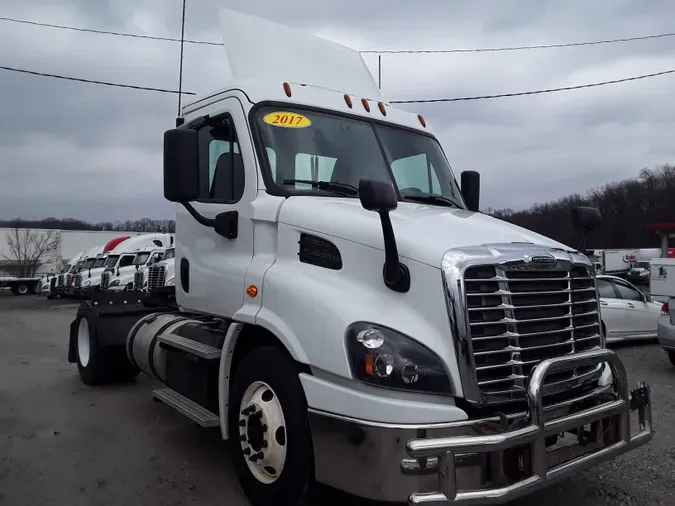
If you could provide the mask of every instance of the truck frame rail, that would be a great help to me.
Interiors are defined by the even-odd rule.
[[[629,391],[625,368],[615,353],[607,349],[597,349],[591,351],[544,360],[533,370],[527,390],[527,398],[529,407],[527,425],[499,434],[410,439],[405,448],[409,456],[422,462],[432,459],[437,460],[437,471],[440,491],[413,493],[408,499],[410,505],[501,504],[523,496],[646,443],[653,437],[649,386],[641,382],[635,390]],[[546,420],[543,398],[544,381],[548,375],[562,371],[606,362],[612,371],[614,400],[607,399],[595,406],[556,418]],[[528,448],[521,458],[530,460],[522,466],[530,470],[529,475],[505,486],[475,490],[457,490],[456,457],[461,455],[512,450],[520,447]],[[550,467],[547,462],[547,438],[564,432],[603,422],[617,421],[616,439],[603,446]],[[630,413],[638,411],[639,431],[633,435],[630,431]]]

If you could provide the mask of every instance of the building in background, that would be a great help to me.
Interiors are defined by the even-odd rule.
[[[78,253],[106,243],[111,240],[121,236],[134,236],[143,234],[143,232],[105,231],[82,231],[24,228],[0,228],[0,274],[23,277],[58,272],[64,263]],[[34,273],[27,273],[26,270],[32,270],[31,262],[37,266]]]

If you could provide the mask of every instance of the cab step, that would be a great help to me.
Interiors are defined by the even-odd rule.
[[[173,408],[202,427],[220,427],[220,420],[218,415],[210,411],[202,406],[170,388],[152,390],[153,398],[164,403]]]
[[[158,337],[158,342],[170,347],[177,349],[198,357],[209,360],[218,359],[221,357],[221,351],[217,348],[174,334],[165,334]]]

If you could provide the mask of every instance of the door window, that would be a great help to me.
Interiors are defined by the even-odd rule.
[[[204,127],[199,130],[200,168],[200,173],[204,182],[200,194],[200,200],[224,203],[235,203],[241,199],[244,189],[244,167],[237,136],[232,119],[227,117],[217,124]]]
[[[600,298],[618,298],[613,285],[610,281],[603,279],[597,279],[597,283],[598,293]]]
[[[643,300],[641,292],[627,284],[619,282],[614,282],[620,297],[625,300],[637,301],[641,301]]]

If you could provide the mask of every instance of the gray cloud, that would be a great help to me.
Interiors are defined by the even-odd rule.
[[[163,201],[161,185],[161,142],[163,130],[173,127],[177,96],[83,84],[2,72],[0,78],[3,118],[0,128],[0,217],[70,216],[92,220],[171,216],[173,206]],[[439,104],[411,104],[402,107],[424,114],[435,129],[456,172],[469,168],[483,172],[484,206],[518,208],[635,175],[642,167],[675,162],[675,103],[672,99],[673,76],[643,81],[541,96]],[[539,44],[631,36],[670,31],[675,8],[669,0],[642,2],[619,0],[540,2],[533,0],[492,1],[480,3],[431,0],[416,4],[389,0],[315,2],[298,0],[285,2],[228,0],[226,6],[305,29],[358,49],[389,48],[460,48]],[[389,100],[467,96],[575,85],[670,69],[675,51],[675,37],[639,42],[550,50],[432,55],[383,55],[383,89]],[[0,64],[44,72],[166,88],[177,87],[179,46],[172,43],[87,34],[2,23],[0,43],[5,50]],[[180,35],[180,0],[26,0],[5,5],[2,14],[39,21],[175,37]],[[227,64],[221,47],[186,45],[184,89],[203,93],[226,84]],[[186,35],[192,39],[220,40],[217,12],[223,0],[189,1]],[[363,55],[372,73],[377,72],[377,56]]]

